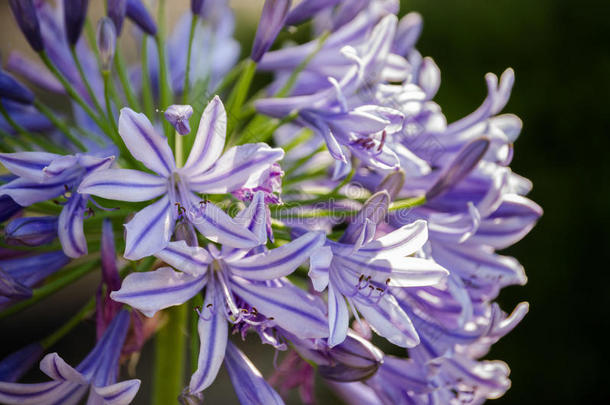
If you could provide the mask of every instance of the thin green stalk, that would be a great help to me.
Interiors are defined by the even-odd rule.
[[[394,211],[404,209],[412,208],[418,206],[424,205],[426,202],[426,197],[424,196],[415,197],[401,200],[394,201],[389,207],[389,211]]]
[[[83,82],[91,99],[99,113],[102,117],[105,113],[97,98],[97,97],[90,85],[89,81],[86,76],[78,55],[76,54],[76,50],[75,46],[71,46],[70,49],[72,56],[78,71]]]
[[[248,60],[245,65],[241,76],[232,91],[226,104],[227,113],[228,113],[227,136],[230,140],[232,133],[237,126],[241,118],[241,109],[245,100],[255,73],[257,64],[253,60]]]
[[[197,294],[190,302],[189,307],[192,309],[190,325],[190,358],[191,372],[193,373],[197,370],[198,366],[198,357],[200,346],[199,336],[198,331],[198,327],[199,315],[196,310],[197,308],[201,308],[203,304],[203,298],[202,294]]]
[[[64,149],[47,140],[42,136],[37,136],[30,132],[15,121],[10,115],[0,101],[0,112],[12,128],[22,136],[29,142],[35,144],[48,151],[59,153],[65,153]],[[30,149],[29,145],[17,136],[11,138],[21,147],[26,150]]]
[[[148,36],[144,35],[142,39],[141,50],[142,81],[142,96],[144,108],[144,111],[148,118],[152,121],[154,112],[153,103],[153,95],[151,87],[150,76],[148,61]]]
[[[110,100],[110,86],[111,80],[110,71],[106,70],[103,70],[102,73],[104,84],[104,94],[106,106],[107,114],[108,118],[111,123],[113,132],[113,139],[117,145],[122,145],[119,134],[117,125],[112,108],[112,104]]]
[[[119,77],[129,107],[137,111],[142,110],[136,97],[128,76],[123,58],[119,48],[119,44],[117,43],[116,51],[114,61],[115,68]]]
[[[105,122],[101,119],[83,99],[74,88],[67,80],[64,76],[55,66],[48,56],[45,51],[41,51],[39,55],[44,63],[47,67],[52,73],[60,82],[70,97],[79,104],[101,129],[107,131],[108,129]]]
[[[34,101],[34,106],[57,128],[80,150],[84,151],[87,149],[82,142],[72,132],[67,124],[56,116],[56,114],[48,107],[41,102],[37,100]]]
[[[35,289],[31,298],[21,301],[1,312],[0,313],[0,319],[2,319],[26,309],[58,291],[77,280],[99,265],[100,261],[99,259],[95,259],[82,264],[69,270],[65,270],[61,276],[39,288]]]
[[[177,169],[182,167],[184,163],[183,142],[183,136],[176,132],[175,135],[175,147],[174,149],[176,165]]]
[[[76,327],[83,319],[87,318],[93,314],[95,306],[95,297],[92,297],[83,307],[64,324],[56,330],[50,335],[43,339],[40,343],[45,350],[50,348],[62,338]]]
[[[155,365],[153,379],[153,386],[152,403],[155,405],[163,405],[175,403],[184,386],[184,366],[186,350],[186,343],[188,320],[188,305],[180,305],[167,309],[166,314],[168,317],[168,321],[157,334],[155,340]]]
[[[171,91],[168,80],[168,72],[165,48],[165,20],[166,16],[165,9],[166,4],[165,0],[159,0],[158,5],[158,14],[157,21],[158,27],[157,34],[155,37],[159,59],[159,78],[160,100],[160,109],[165,110],[171,103]],[[167,120],[163,120],[163,126],[169,145],[174,145],[174,133],[170,124]]]
[[[183,104],[187,104],[188,100],[188,96],[190,85],[190,71],[191,63],[192,45],[196,28],[198,18],[198,14],[193,14],[191,20],[187,53],[187,57],[186,62],[184,83],[183,88],[183,92],[182,96]]]

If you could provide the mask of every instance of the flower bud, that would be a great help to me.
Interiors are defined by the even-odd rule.
[[[126,14],[127,6],[127,0],[108,0],[107,3],[108,16],[114,24],[116,31],[116,35],[120,36],[122,31],[123,23]]]
[[[156,35],[157,31],[157,27],[155,22],[153,18],[148,11],[143,3],[139,0],[127,0],[126,10],[126,14],[128,18],[134,22],[141,30],[152,36]]]
[[[262,11],[262,15],[258,26],[251,54],[251,59],[257,63],[269,49],[275,40],[280,31],[284,25],[287,15],[291,5],[291,0],[266,0]]]
[[[22,207],[14,201],[11,197],[5,195],[0,197],[0,223],[8,219],[20,211]]]
[[[36,11],[36,8],[33,0],[9,0],[9,4],[14,15],[21,30],[29,44],[36,52],[40,52],[44,50],[44,44]]]
[[[64,0],[63,4],[64,14],[64,19],[66,34],[68,41],[71,45],[76,45],[81,34],[87,13],[89,0]]]
[[[393,172],[384,178],[381,184],[377,187],[376,191],[386,191],[390,196],[392,200],[396,198],[401,190],[404,184],[405,180],[405,172],[402,170]]]
[[[13,244],[20,244],[30,246],[38,246],[49,243],[54,240],[57,235],[57,230],[58,218],[54,216],[47,216],[45,217],[28,217],[18,218],[9,223],[5,229],[5,237],[8,243]]]
[[[340,344],[329,350],[328,354],[330,358],[330,365],[319,365],[318,371],[324,378],[335,381],[343,382],[360,381],[368,378],[375,374],[379,367],[383,362],[383,354],[379,349],[363,338],[352,332],[349,332],[345,340]]]
[[[172,125],[180,135],[187,135],[191,130],[189,122],[189,119],[193,113],[193,108],[189,105],[170,105],[166,110],[164,114],[167,121],[171,123]]]
[[[0,70],[0,98],[6,99],[26,104],[31,104],[34,100],[34,94],[30,90],[8,74]]]
[[[103,17],[98,21],[97,32],[97,44],[99,52],[103,71],[109,71],[114,56],[117,37],[117,33],[115,25],[111,19],[107,17]]]
[[[426,200],[431,200],[446,192],[465,178],[477,165],[483,157],[489,148],[490,142],[487,138],[479,138],[464,146],[445,171],[438,179],[434,185],[430,188],[426,194]]]
[[[44,350],[44,348],[38,343],[32,343],[10,354],[0,361],[0,381],[5,382],[14,382],[18,380],[38,361]]]
[[[32,289],[20,282],[14,277],[9,273],[0,268],[0,297],[4,297],[12,299],[26,299],[32,296]]]
[[[201,12],[204,4],[204,0],[191,0],[191,10],[194,15],[199,15]]]

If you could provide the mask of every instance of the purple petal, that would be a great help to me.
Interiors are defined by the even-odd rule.
[[[45,179],[43,171],[44,168],[51,164],[52,161],[63,156],[45,152],[18,152],[16,153],[0,153],[0,161],[9,171],[18,176],[32,181],[41,182]]]
[[[293,285],[285,283],[280,287],[269,287],[235,279],[231,286],[234,292],[268,318],[272,318],[276,324],[290,332],[304,338],[328,337],[328,325],[322,309],[318,305],[314,298]]]
[[[264,4],[260,21],[257,30],[251,54],[251,59],[257,63],[262,57],[270,48],[283,26],[289,11],[291,4],[291,0],[266,0]]]
[[[8,244],[20,244],[30,246],[38,246],[50,243],[57,235],[57,230],[58,218],[54,216],[47,216],[43,217],[24,217],[15,219],[6,225],[5,232],[5,237]]]
[[[314,16],[321,11],[325,9],[334,6],[342,0],[309,0],[307,1],[303,1],[296,5],[290,12],[286,20],[286,25],[296,25]]]
[[[55,405],[75,405],[84,396],[88,389],[88,385],[82,385],[70,382],[51,381],[51,382],[32,384],[25,384],[0,382],[0,403],[11,405],[38,405],[42,404]]]
[[[316,249],[310,258],[310,269],[308,274],[316,291],[321,292],[326,288],[329,282],[329,272],[333,256],[331,248],[327,246],[323,246]]]
[[[84,195],[74,194],[68,201],[60,213],[58,224],[58,236],[64,252],[68,257],[75,258],[85,255],[88,251],[83,226],[84,215],[88,201],[88,196]]]
[[[133,379],[103,387],[93,387],[94,392],[103,399],[105,405],[127,405],[131,403],[139,389],[141,381],[137,379]]]
[[[65,94],[65,89],[57,79],[45,68],[41,64],[36,63],[25,57],[19,51],[15,51],[10,54],[6,64],[6,69],[19,75],[40,88],[54,93]]]
[[[258,241],[262,244],[265,244],[267,240],[267,219],[268,221],[267,207],[265,203],[265,192],[259,191],[254,194],[251,202],[248,207],[240,212],[234,219],[238,224],[240,224],[257,236]]]
[[[217,95],[210,102],[203,113],[201,117],[195,141],[185,165],[180,171],[187,176],[194,177],[202,174],[216,162],[222,153],[224,147],[226,135],[227,117],[224,107]]]
[[[128,108],[122,108],[119,119],[119,132],[125,144],[133,156],[140,161],[147,167],[162,176],[167,177],[175,170],[175,163],[173,155],[166,138],[156,132],[149,120],[144,114],[135,112]]]
[[[189,389],[191,393],[197,393],[202,391],[211,385],[215,379],[222,364],[225,354],[228,338],[228,325],[225,316],[225,303],[220,291],[217,290],[216,282],[212,279],[207,285],[205,299],[198,322],[198,331],[200,339],[200,346],[197,369],[190,380]]]
[[[190,218],[192,223],[199,231],[203,235],[211,241],[237,248],[252,248],[261,244],[258,237],[252,232],[238,223],[213,203],[209,202],[204,205]]]
[[[127,0],[126,12],[126,16],[131,20],[147,34],[152,36],[156,35],[157,31],[157,27],[155,21],[148,11],[146,7],[141,0]]]
[[[126,244],[124,256],[128,259],[135,260],[151,255],[158,252],[167,246],[173,232],[174,222],[172,207],[168,196],[165,196],[161,199],[138,212],[130,222],[124,225],[126,230]]]
[[[189,134],[191,130],[189,120],[193,112],[193,108],[189,105],[170,105],[165,111],[164,115],[168,122],[170,122],[177,132],[181,135],[185,135]]]
[[[62,179],[46,182],[42,184],[37,181],[18,178],[0,187],[0,193],[9,196],[18,204],[22,206],[28,206],[35,203],[52,199],[62,195],[65,191],[66,182]]]
[[[118,270],[114,237],[114,233],[112,227],[111,219],[105,218],[102,227],[102,238],[100,246],[100,251],[103,282],[107,285],[109,289],[114,290],[120,288],[120,278]]]
[[[318,232],[309,232],[292,241],[277,248],[229,263],[229,266],[233,274],[252,280],[268,280],[282,277],[292,273],[296,268],[309,258],[314,250],[323,245],[326,239],[325,234]]]
[[[155,198],[167,192],[168,188],[168,182],[166,178],[136,170],[126,169],[107,169],[94,172],[85,178],[79,187],[78,192],[84,194],[89,194],[112,200],[135,202],[147,201]]]
[[[113,291],[110,295],[113,300],[127,304],[139,310],[147,316],[151,317],[159,310],[173,306],[182,304],[190,299],[202,289],[206,282],[207,277],[203,275],[197,277],[184,273],[175,271],[168,267],[164,267],[154,271],[143,273],[132,273],[125,278],[119,291]]]
[[[227,347],[225,362],[228,372],[239,400],[242,405],[252,405],[256,404],[275,405],[283,405],[284,403],[281,398],[265,380],[261,374],[245,355],[230,342]]]
[[[329,312],[328,314],[329,330],[330,334],[328,340],[329,347],[332,347],[343,342],[346,339],[349,322],[349,313],[345,299],[341,293],[330,283],[328,290],[328,308]]]
[[[371,236],[374,236],[374,231],[379,223],[385,219],[390,202],[390,195],[384,191],[376,193],[367,200],[358,214],[350,223],[339,241],[340,243],[357,245],[353,248],[357,250],[364,244],[370,242]],[[367,230],[372,227],[366,224],[373,224],[373,231]]]
[[[233,147],[225,152],[211,168],[201,175],[191,176],[189,184],[192,190],[203,193],[216,194],[227,193],[245,187],[252,188],[258,186],[261,180],[261,174],[267,170],[270,165],[283,158],[284,154],[284,150],[277,148],[271,148],[267,145],[263,143],[247,144]]]
[[[0,361],[0,381],[9,382],[14,382],[20,379],[38,360],[44,351],[44,348],[38,343],[32,343],[9,355]]]
[[[212,258],[205,249],[197,246],[188,246],[185,241],[178,241],[174,242],[170,242],[166,248],[155,254],[155,256],[169,265],[179,270],[187,273],[193,276],[200,276],[207,272],[208,266],[212,261]]]
[[[69,365],[56,353],[49,353],[40,361],[40,370],[43,372],[54,380],[61,381],[68,381],[80,384],[88,384],[82,374]]]
[[[10,274],[1,268],[0,269],[0,296],[12,299],[26,299],[32,297],[32,290],[27,286],[23,284]]]

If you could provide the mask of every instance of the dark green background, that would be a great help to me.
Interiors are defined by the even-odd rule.
[[[607,381],[608,342],[607,331],[609,299],[608,239],[610,178],[609,136],[610,58],[610,3],[606,1],[520,0],[469,0],[452,1],[404,0],[401,11],[416,10],[424,16],[424,30],[418,46],[422,54],[432,56],[442,71],[442,84],[437,99],[451,122],[477,108],[485,95],[484,72],[501,73],[508,65],[516,71],[516,82],[511,99],[505,111],[517,114],[524,122],[524,129],[516,144],[512,170],[533,180],[534,188],[529,196],[544,208],[545,214],[531,233],[522,242],[506,251],[518,258],[525,267],[529,280],[525,287],[510,287],[501,294],[500,301],[506,311],[523,299],[531,303],[531,311],[518,328],[494,346],[489,358],[502,359],[510,364],[513,387],[495,404],[598,403],[610,397]]]

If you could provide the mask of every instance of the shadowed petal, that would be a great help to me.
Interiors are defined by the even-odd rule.
[[[206,282],[205,274],[197,277],[185,273],[177,272],[168,267],[164,267],[154,271],[143,273],[133,273],[127,276],[123,282],[120,290],[112,292],[110,295],[113,300],[125,303],[139,310],[147,316],[151,317],[159,310],[172,306],[179,305],[187,301],[203,288]]]
[[[119,119],[119,132],[128,149],[133,156],[140,161],[147,167],[162,176],[168,177],[175,168],[175,161],[171,150],[165,138],[157,133],[148,119],[144,114],[135,112],[128,108],[122,108]]]
[[[245,355],[231,343],[228,343],[226,354],[225,364],[239,400],[242,405],[255,405],[259,404],[272,405],[283,405],[284,403],[281,398],[265,380],[261,374]]]
[[[87,382],[82,374],[69,365],[56,353],[49,353],[40,361],[40,368],[43,372],[54,380],[75,382],[81,384],[86,384]]]
[[[310,258],[310,269],[308,274],[316,291],[321,292],[326,288],[329,282],[329,273],[332,260],[333,257],[331,248],[327,246],[323,246],[314,251],[314,252]]]
[[[329,330],[330,334],[328,340],[329,347],[332,347],[343,342],[346,337],[349,324],[349,313],[345,299],[337,289],[330,283],[328,290],[328,306],[329,314],[328,312]]]
[[[194,276],[198,276],[202,275],[207,271],[208,265],[212,262],[212,258],[205,249],[197,246],[188,246],[185,241],[176,241],[174,242],[170,242],[166,248],[155,254],[156,257],[162,260],[169,265],[179,270]]]
[[[196,176],[203,173],[217,161],[221,154],[224,147],[226,135],[227,117],[224,107],[218,96],[215,96],[210,102],[202,114],[195,141],[185,165],[180,171],[187,176]]]
[[[212,384],[216,377],[224,359],[228,336],[228,325],[225,317],[224,300],[220,291],[217,291],[216,281],[212,279],[207,285],[205,299],[201,315],[198,321],[198,331],[200,339],[200,348],[198,360],[198,366],[190,381],[189,389],[191,393],[197,393],[202,391]]]
[[[43,383],[31,384],[10,383],[0,382],[0,403],[9,405],[38,405],[42,404],[49,405],[76,405],[82,397],[88,391],[88,386],[65,381],[52,381]]]
[[[137,379],[129,380],[103,387],[93,387],[94,392],[103,399],[105,405],[129,405],[137,393],[141,382]]]
[[[74,194],[68,201],[62,210],[59,217],[57,230],[59,239],[61,243],[64,253],[68,256],[74,258],[87,254],[87,245],[83,227],[84,214],[87,206],[88,196],[79,194]]]
[[[300,265],[309,258],[313,251],[324,243],[326,239],[325,234],[318,232],[309,232],[290,242],[272,250],[251,256],[229,263],[232,272],[237,275],[252,280],[266,280],[278,278],[285,276],[291,273]]]
[[[268,318],[272,318],[281,327],[292,333],[305,338],[328,337],[328,325],[322,309],[317,304],[314,298],[293,285],[286,283],[281,287],[270,287],[234,279],[232,285],[233,291]]]
[[[165,195],[163,198],[145,208],[136,214],[130,222],[124,225],[126,229],[126,246],[124,255],[127,259],[136,260],[154,254],[166,247],[171,237],[174,221],[169,198]]]
[[[165,178],[135,170],[125,169],[108,169],[95,172],[85,178],[79,187],[78,191],[79,193],[95,195],[103,198],[121,201],[138,202],[150,200],[159,196],[167,191],[168,186]]]
[[[203,193],[227,193],[245,187],[256,187],[260,181],[260,175],[274,163],[284,157],[284,150],[277,148],[271,148],[267,145],[263,143],[255,143],[236,146],[228,150],[218,160],[208,171],[201,175],[195,176],[190,178],[190,185],[193,190]]]

